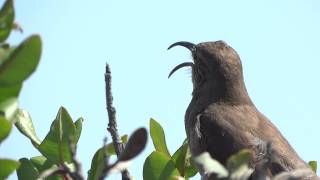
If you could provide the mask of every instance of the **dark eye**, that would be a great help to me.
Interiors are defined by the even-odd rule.
[[[193,61],[194,60],[198,59],[197,58],[197,54],[192,52]]]

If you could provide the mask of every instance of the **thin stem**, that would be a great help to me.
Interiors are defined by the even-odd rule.
[[[113,98],[111,90],[111,72],[108,64],[106,64],[105,79],[106,91],[106,106],[108,114],[108,117],[109,121],[107,130],[109,131],[112,137],[113,143],[117,156],[118,158],[124,148],[124,146],[120,138],[117,127],[116,116],[116,110],[114,106],[113,108]],[[130,175],[127,169],[122,172],[122,180],[130,180]]]

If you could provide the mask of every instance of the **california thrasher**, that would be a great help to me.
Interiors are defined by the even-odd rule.
[[[190,50],[193,58],[193,62],[186,62],[177,66],[170,72],[169,77],[177,70],[182,67],[191,66],[192,70],[192,78],[193,86],[192,99],[186,111],[185,118],[185,128],[190,149],[193,157],[198,155],[206,151],[215,159],[225,165],[228,157],[242,149],[246,148],[251,149],[254,153],[251,165],[254,169],[260,158],[259,146],[264,142],[271,142],[273,150],[271,166],[268,168],[272,175],[285,171],[290,171],[294,169],[309,168],[309,166],[302,160],[275,126],[261,113],[257,109],[251,100],[247,92],[244,81],[241,61],[239,56],[234,49],[222,41],[200,43],[196,45],[192,43],[183,41],[172,44],[168,49],[177,46],[183,46]]]

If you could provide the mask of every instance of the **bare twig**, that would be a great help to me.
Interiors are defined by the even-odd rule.
[[[63,164],[65,163],[61,164],[61,169],[64,175],[65,175],[69,178],[66,179],[78,180],[82,180],[83,179],[78,179],[76,175],[75,174],[77,173],[72,172],[69,167],[65,164]]]
[[[113,98],[111,90],[111,72],[108,64],[106,64],[105,78],[106,92],[106,103],[108,114],[109,121],[108,126],[108,128],[107,128],[110,133],[112,137],[113,143],[117,156],[119,157],[124,148],[124,146],[119,136],[117,128],[116,115],[116,111],[114,107],[113,106]],[[130,175],[127,169],[122,172],[122,179],[125,180],[130,180]]]
[[[45,170],[40,174],[39,173],[38,179],[45,179],[49,177],[50,176],[62,174],[63,175],[67,173],[63,170],[63,169],[56,166],[54,166],[50,168]]]

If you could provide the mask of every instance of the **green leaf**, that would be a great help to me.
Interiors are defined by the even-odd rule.
[[[191,156],[190,149],[189,151],[188,143],[183,143],[183,144],[173,155],[171,159],[172,159],[175,164],[176,167],[179,171],[181,175],[182,176],[189,178],[187,177],[192,177],[198,173],[197,168],[196,168]]]
[[[183,144],[173,155],[171,159],[172,159],[172,160],[175,164],[176,167],[179,171],[181,175],[181,176],[185,176],[184,173],[185,175],[186,155],[188,147],[188,144]]]
[[[7,0],[3,6],[0,11],[0,42],[1,42],[5,41],[8,37],[11,31],[13,25],[14,17],[14,13],[13,0]]]
[[[179,176],[179,172],[175,167],[174,162],[165,154],[161,152],[157,151],[153,151],[146,159],[144,163],[143,170],[143,179],[146,180],[159,180],[164,178],[171,179],[175,176]]]
[[[95,153],[91,163],[91,168],[88,172],[88,180],[98,180],[100,177],[105,166],[106,165],[109,158],[107,155],[108,155],[106,148],[106,146],[97,150],[96,153]]]
[[[5,119],[4,117],[0,116],[0,143],[8,136],[12,128],[12,123]]]
[[[109,143],[106,145],[107,151],[109,155],[116,155],[116,154],[113,143],[112,141],[111,143]],[[122,141],[125,145],[127,143],[128,139],[128,135],[123,135],[121,138]]]
[[[75,143],[77,143],[80,137],[82,129],[82,124],[84,119],[82,118],[78,118],[78,120],[74,123],[75,127]]]
[[[19,131],[24,135],[30,139],[33,144],[34,144],[36,148],[40,145],[41,141],[40,140],[37,136],[33,125],[32,120],[29,113],[27,111],[20,109],[19,108],[15,116],[15,124]]]
[[[17,47],[10,47],[9,44],[0,44],[0,69],[1,67],[4,63],[7,59],[8,61],[8,59],[12,53],[16,48]]]
[[[172,160],[169,160],[166,165],[161,174],[159,179],[162,180],[176,180],[176,177],[181,176],[178,170],[179,169],[176,169],[175,165]]]
[[[2,102],[0,102],[0,115],[4,116],[7,119],[11,121],[14,117],[15,114],[18,107],[18,102],[17,98],[9,98]]]
[[[32,157],[30,160],[32,163],[37,169],[39,173],[40,173],[54,166],[56,166],[53,162],[49,161],[46,157],[42,156],[34,156],[36,157]]]
[[[21,83],[31,75],[35,70],[40,60],[41,52],[41,40],[39,36],[37,35],[33,35],[22,42],[4,61],[1,66],[0,71],[0,86],[10,86],[15,84],[19,84]]]
[[[40,174],[49,169],[53,168],[57,168],[57,166],[53,164],[50,160],[47,159],[43,156],[37,156],[30,159],[30,160],[32,163],[37,169],[39,173]],[[64,179],[62,175],[54,175],[50,176],[44,179],[47,180],[62,180]]]
[[[228,172],[221,163],[220,163],[216,160],[212,159],[209,153],[207,152],[205,152],[199,155],[200,156],[195,157],[195,162],[201,166],[205,173],[206,172],[208,174],[216,174],[218,178],[223,178],[228,176]]]
[[[17,170],[17,175],[19,180],[37,180],[38,175],[39,177],[39,172],[30,160],[25,158],[23,158],[19,160],[20,164],[19,168]]]
[[[187,155],[191,153],[187,153],[186,163],[185,172],[185,177],[191,177],[195,176],[198,172],[198,170],[194,161],[191,156]],[[189,152],[189,149],[188,150]]]
[[[4,179],[8,177],[13,171],[19,167],[19,162],[15,161],[16,160],[4,159],[0,159],[0,179]]]
[[[243,166],[247,167],[249,162],[252,158],[252,153],[251,151],[247,149],[242,149],[244,150],[241,150],[237,153],[231,156],[227,161],[227,167],[230,172],[233,172],[239,169],[245,167]]]
[[[65,162],[71,163],[72,161],[71,152],[69,143],[75,143],[77,139],[76,130],[76,128],[69,114],[65,108],[61,106],[58,113],[56,118],[53,122],[52,124],[49,132],[45,138],[39,146],[38,150],[47,158],[56,164],[59,164]]]
[[[317,161],[309,161],[309,163],[308,163],[312,170],[316,173],[317,171]]]
[[[22,87],[22,83],[18,84],[17,84],[10,86],[1,86],[0,89],[0,102],[13,97],[18,97],[21,89]]]
[[[194,161],[192,157],[192,154],[191,154],[189,146],[188,145],[186,156],[186,161],[185,165],[186,163],[185,172],[185,177],[191,177],[195,176],[198,172],[198,170]],[[187,141],[184,141],[184,145],[185,143],[189,144],[188,143]]]
[[[53,167],[58,167],[55,165],[50,161],[43,156],[35,156],[37,157],[32,157],[30,160],[32,163],[37,169],[39,173],[40,174],[46,170],[47,170]],[[63,176],[61,175],[53,175],[55,176],[50,176],[45,179],[47,180],[63,180]]]
[[[150,132],[152,140],[153,143],[156,150],[163,153],[169,157],[171,157],[170,153],[169,152],[166,144],[164,131],[160,124],[155,120],[151,118],[150,121]]]
[[[52,166],[54,165],[48,161],[47,160],[44,156],[34,156],[36,157],[32,157],[30,160],[37,169],[40,172],[44,171],[46,169],[51,167]]]

